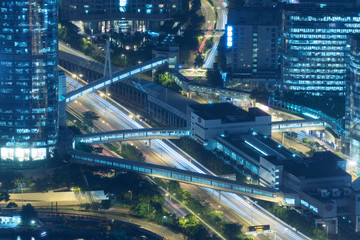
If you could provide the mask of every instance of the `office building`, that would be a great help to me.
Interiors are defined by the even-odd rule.
[[[156,28],[161,23],[166,20],[173,19],[175,15],[181,13],[183,10],[182,0],[119,0],[105,0],[101,1],[89,0],[62,0],[60,3],[60,16],[62,20],[71,21],[82,21],[87,26],[95,31],[104,31],[105,29],[110,27],[116,30],[121,29],[129,29],[132,31],[144,31],[148,29]]]
[[[58,98],[57,94],[58,84],[57,56],[58,46],[57,38],[58,18],[56,0],[17,1],[9,0],[1,0],[0,5],[0,119],[0,150],[1,159],[17,160],[21,161],[42,159],[47,158],[57,142],[58,132]]]
[[[279,77],[279,44],[281,16],[280,11],[276,8],[244,8],[240,9],[230,9],[228,24],[226,29],[227,39],[227,47],[229,51],[228,59],[230,64],[232,79],[235,81],[251,85],[253,89],[261,85],[266,85],[270,81],[272,85]]]
[[[348,105],[346,108],[346,116],[347,120],[346,128],[346,132],[349,137],[350,145],[350,158],[355,161],[356,160],[358,165],[360,162],[360,35],[350,37],[350,76],[348,84],[348,95],[347,93],[348,101]]]
[[[215,138],[220,135],[225,136],[229,134],[243,134],[251,132],[255,132],[267,136],[271,136],[271,116],[258,108],[251,108],[247,111],[237,107],[229,103],[217,103],[213,104],[197,104],[188,106],[188,115],[187,113],[188,121],[187,126],[191,128],[192,137],[201,143],[208,146],[208,148],[213,148],[216,146],[215,142]]]
[[[322,8],[318,7],[306,7],[288,8],[283,11],[282,22],[282,84],[284,90],[298,94],[307,94],[315,96],[331,95],[344,96],[346,87],[347,67],[346,58],[349,48],[346,41],[347,35],[360,32],[360,17],[358,11],[351,11],[347,9],[335,8],[327,8],[326,4]]]

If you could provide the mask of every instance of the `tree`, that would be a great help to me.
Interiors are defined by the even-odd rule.
[[[68,126],[68,129],[72,131],[74,135],[82,135],[82,134],[81,130],[77,127],[73,125],[74,126]]]
[[[18,208],[18,205],[17,204],[13,202],[9,202],[6,207],[7,208]]]
[[[77,148],[75,149],[79,149],[78,150],[90,153],[94,150],[92,146],[89,144],[81,142],[77,143],[75,147]]]
[[[195,59],[194,63],[194,67],[196,68],[200,68],[202,67],[204,63],[204,58],[200,55],[202,54],[198,54]]]
[[[83,125],[87,127],[92,127],[94,126],[93,121],[95,121],[99,119],[100,118],[95,112],[91,111],[85,111],[87,112],[83,112]]]
[[[0,202],[3,201],[8,202],[10,198],[10,195],[6,192],[1,192],[0,195]]]
[[[241,232],[241,225],[234,223],[225,223],[223,227],[223,232],[226,238],[230,240],[237,239],[238,239],[238,236]]]
[[[38,219],[38,215],[37,212],[31,204],[25,204],[27,205],[23,205],[22,210],[20,214],[21,216],[23,226],[24,225],[29,225],[33,222],[31,221],[35,221]]]

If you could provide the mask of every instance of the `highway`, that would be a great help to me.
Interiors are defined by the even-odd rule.
[[[209,9],[209,5],[212,12],[214,11],[215,10],[217,13],[217,19],[212,18],[212,14],[208,14],[204,15],[207,23],[209,23],[209,22],[213,24],[211,28],[213,28],[214,24],[212,23],[216,22],[216,24],[215,29],[220,30],[224,30],[227,22],[227,15],[226,4],[222,2],[224,1],[222,0],[213,0],[214,5],[214,9],[213,11],[213,7],[206,1],[208,0],[202,0],[202,9],[204,8]],[[214,38],[214,43],[212,49],[206,54],[204,63],[204,67],[207,68],[212,68],[214,63],[221,35],[216,35]],[[206,24],[205,23],[206,29],[208,29],[208,25]]]
[[[95,111],[101,118],[94,125],[101,131],[109,131],[119,129],[123,129],[144,128],[140,121],[130,117],[131,112],[125,109],[114,101],[108,102],[95,93],[91,93],[78,100],[68,104],[68,111],[78,117],[83,112],[89,110]],[[271,215],[251,200],[231,193],[222,193],[220,200],[247,221],[247,225],[252,224],[256,225],[265,224],[270,224],[273,231],[276,231],[277,239],[281,239],[285,240],[290,239],[298,240],[303,239],[310,239],[302,234],[293,230],[290,226]],[[190,163],[186,154],[180,152],[182,151],[168,141],[156,140],[152,140],[152,150],[148,149],[143,141],[136,142],[136,146],[141,148],[147,160],[152,163],[173,166],[182,169],[204,173],[213,174],[194,160]],[[67,86],[73,89],[80,87],[80,84],[67,77]],[[210,189],[205,190],[212,195],[213,191]]]

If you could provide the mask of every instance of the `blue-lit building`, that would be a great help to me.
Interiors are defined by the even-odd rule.
[[[349,104],[346,109],[346,116],[348,120],[346,132],[349,137],[350,143],[350,156],[352,160],[356,160],[359,165],[360,161],[360,35],[350,37],[350,42],[350,78],[349,78],[347,99]]]
[[[26,0],[17,1],[11,0],[1,0],[0,5],[0,104],[0,151],[1,159],[17,160],[22,161],[44,159],[48,156],[57,143],[58,131],[58,98],[57,94],[58,84],[57,56],[58,46],[57,38],[58,18],[56,0],[38,0],[34,1]]]
[[[346,55],[348,54],[349,47],[346,41],[347,35],[360,32],[360,19],[359,12],[336,8],[326,8],[326,5],[321,7],[300,7],[283,10],[282,21],[282,79],[283,89],[298,94],[309,94],[314,96],[333,95],[341,96],[345,95],[347,71]]]
[[[175,15],[179,14],[188,7],[184,4],[182,0],[103,0],[99,1],[89,0],[62,0],[60,3],[60,16],[62,20],[71,21],[82,21],[87,26],[96,31],[103,31],[111,25],[111,28],[116,30],[120,28],[124,30],[129,28],[133,31],[146,31],[144,30],[155,28],[165,20],[173,19]]]

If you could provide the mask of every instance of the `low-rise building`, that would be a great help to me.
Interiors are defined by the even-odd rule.
[[[251,132],[256,132],[266,136],[271,136],[271,116],[258,108],[251,108],[247,111],[237,107],[229,103],[217,103],[213,104],[197,104],[188,106],[188,121],[187,126],[191,128],[192,135],[196,140],[210,148],[215,148],[215,139],[218,135],[239,134],[243,134]]]

